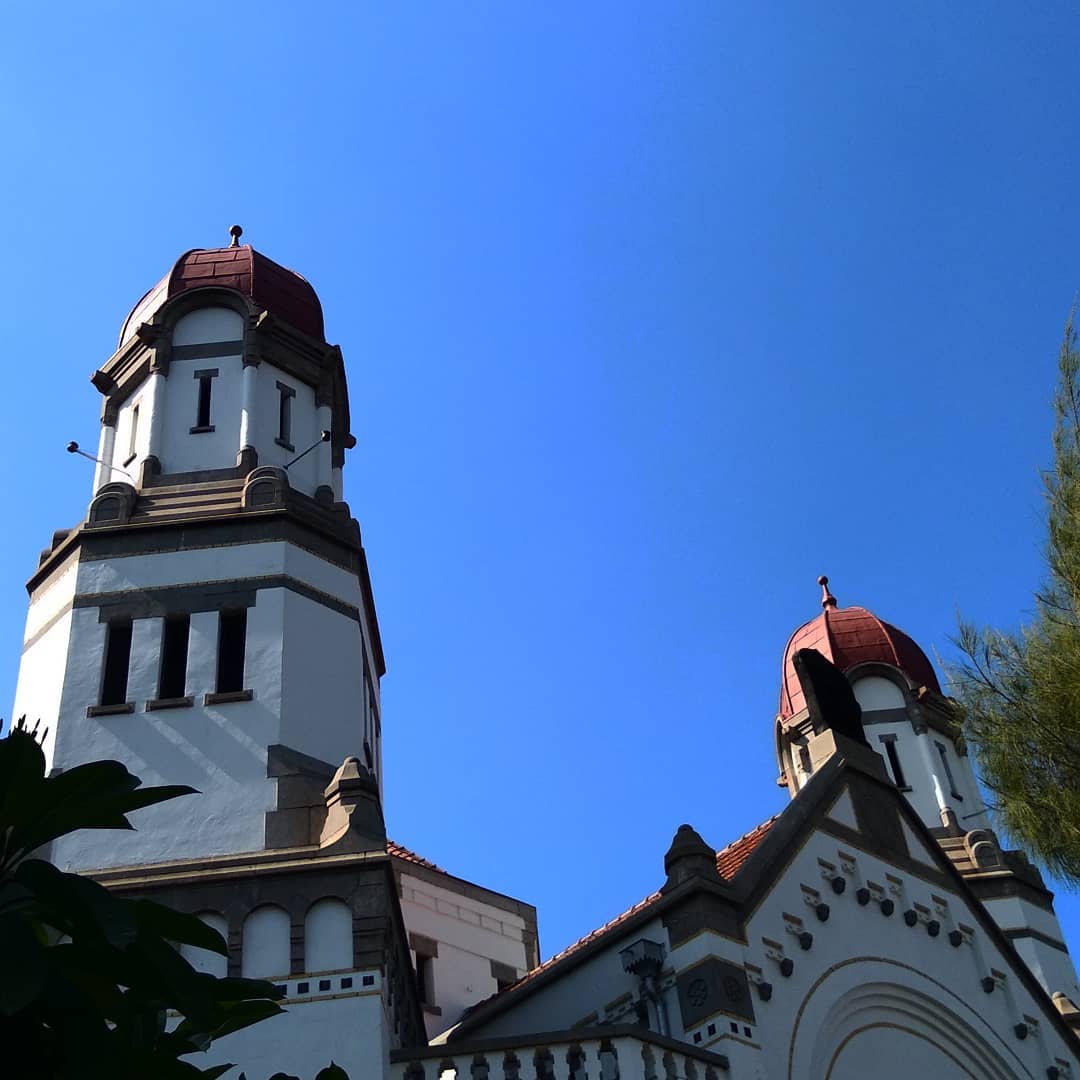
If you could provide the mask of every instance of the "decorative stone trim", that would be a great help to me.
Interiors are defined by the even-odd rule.
[[[206,693],[203,700],[204,706],[214,706],[228,703],[249,701],[253,700],[253,689],[244,689],[237,691]]]
[[[114,482],[103,485],[90,504],[87,524],[91,526],[102,524],[112,525],[127,524],[134,509],[137,497],[137,493],[133,485],[123,482]]]
[[[242,504],[245,509],[273,509],[285,507],[286,493],[290,487],[287,473],[283,469],[270,466],[263,466],[255,469],[247,476],[242,495]]]
[[[146,711],[154,711],[167,709],[192,707],[195,701],[191,695],[182,697],[161,699],[150,699],[145,702],[145,707]]]
[[[88,706],[86,715],[91,718],[114,715],[131,714],[135,711],[135,702],[126,702],[112,705],[94,705]]]

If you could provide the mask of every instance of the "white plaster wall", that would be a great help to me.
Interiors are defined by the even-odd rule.
[[[745,943],[706,930],[669,951],[665,967],[681,972],[711,955],[760,971],[773,990],[768,1003],[753,995],[755,1017],[750,1036],[730,1032],[729,1017],[720,1012],[684,1030],[674,992],[667,997],[674,1035],[692,1043],[695,1031],[703,1035],[700,1046],[730,1055],[734,1074],[803,1080],[807,1077],[873,1075],[884,1080],[908,1080],[915,1062],[928,1067],[927,1076],[950,1076],[917,1033],[902,1044],[910,1058],[899,1053],[900,1041],[888,1055],[873,1037],[844,1048],[841,1017],[865,1016],[868,1030],[884,1022],[921,1031],[909,1018],[939,1025],[948,1046],[966,1046],[960,1060],[978,1063],[973,1076],[1043,1076],[1047,1065],[1060,1058],[1080,1072],[1080,1059],[1050,1023],[1047,1001],[1030,993],[998,948],[995,937],[983,929],[964,898],[818,831],[813,834],[751,916]],[[623,974],[617,951],[641,936],[668,945],[665,928],[656,920],[622,938],[487,1024],[477,1036],[501,1036],[566,1028],[621,994],[636,989],[636,981]],[[880,884],[897,907],[891,918],[883,916],[876,902],[860,907],[854,898],[858,886]],[[940,936],[930,937],[922,921],[908,928],[901,913],[914,904],[924,905],[942,925]],[[953,948],[946,935],[959,924],[974,930],[973,939]],[[1007,973],[1004,982],[987,995],[980,984],[991,968]],[[828,881],[843,866],[851,867],[844,894],[834,894]],[[1020,1041],[1013,1027],[1026,1016],[1039,1021],[1036,1033]],[[807,898],[829,904],[829,919],[820,922]],[[813,934],[811,949],[803,951],[790,927]],[[794,961],[794,973],[785,979],[778,963],[784,955]],[[868,994],[845,1011],[845,994]],[[716,1025],[715,1037],[705,1033],[710,1021]],[[839,1051],[833,1074],[826,1067]]]
[[[294,592],[282,590],[284,608],[282,666],[283,697],[281,742],[336,765],[352,754],[362,758],[362,647],[360,627],[356,621]]]
[[[513,967],[520,976],[528,969],[528,959],[524,942],[525,920],[520,916],[476,899],[455,888],[455,879],[448,877],[445,885],[436,885],[425,879],[402,873],[400,878],[402,910],[407,931],[438,941],[438,956],[432,961],[433,1004],[442,1010],[441,1015],[427,1014],[428,1035],[434,1035],[456,1022],[467,1007],[496,992],[497,984],[491,973],[491,960]]]
[[[146,380],[137,392],[124,403],[118,412],[110,473],[107,482],[125,482],[137,487],[141,463],[148,453],[150,431],[153,420],[154,403],[150,388],[153,380]],[[128,460],[131,455],[131,439],[134,411],[137,406],[139,413],[135,434],[134,460]]]
[[[868,723],[864,729],[871,747],[885,758],[891,780],[892,774],[880,736],[893,734],[906,782],[912,789],[903,794],[923,822],[929,827],[940,827],[941,821],[939,802],[932,777],[937,776],[946,805],[954,810],[967,829],[985,825],[987,819],[967,817],[984,808],[969,757],[958,754],[951,740],[937,732],[930,730],[924,734],[916,735],[909,720]],[[944,745],[960,799],[953,797],[937,746],[938,741]],[[856,685],[872,681],[866,678]],[[871,712],[864,715],[868,718],[874,717]]]
[[[870,711],[897,708],[904,708],[906,704],[903,692],[890,680],[880,676],[867,676],[855,681],[852,688],[857,701],[864,711]]]
[[[241,962],[241,977],[270,979],[287,977],[290,969],[290,920],[287,911],[272,905],[265,905],[255,909],[245,918],[242,929]]]
[[[195,310],[181,317],[176,323],[173,329],[172,342],[174,346],[225,342],[242,340],[244,331],[244,321],[241,315],[232,309],[221,307],[207,307]]]
[[[1013,939],[1013,944],[1029,964],[1048,992],[1062,991],[1075,1001],[1080,1000],[1080,985],[1070,954],[1035,938],[1022,938]],[[1057,941],[1064,942],[1064,936],[1056,914],[1017,897],[1004,897],[999,899],[987,901],[985,906],[998,925],[1004,930],[1030,928]]]
[[[484,1038],[567,1029],[594,1011],[604,1020],[606,1005],[628,993],[638,997],[638,979],[623,970],[619,951],[641,938],[661,943],[669,953],[669,935],[657,918],[634,930],[627,936],[616,940],[585,963],[569,971],[559,979],[523,999],[518,1006],[484,1025],[482,1033]],[[674,1037],[680,1037],[681,1031],[678,1007],[673,994],[665,994]],[[632,1022],[624,1016],[619,1022]]]
[[[162,424],[160,461],[163,473],[235,467],[239,443],[242,396],[242,360],[240,355],[195,359],[171,359],[165,384],[162,404],[155,421]],[[210,419],[214,431],[192,434],[190,429],[196,425],[199,385],[195,371],[216,368],[220,374],[212,380]]]
[[[11,716],[14,722],[25,716],[30,728],[39,721],[39,736],[47,728],[42,744],[48,772],[54,764],[56,739],[59,723],[72,613],[68,611],[60,617],[39,637],[23,650]]]
[[[260,465],[283,467],[317,440],[320,432],[313,388],[264,361],[258,368],[257,391],[257,433],[256,442]],[[313,496],[318,483],[318,465],[320,448],[313,451],[289,469],[290,484],[297,490]],[[294,450],[290,452],[275,442],[278,434],[280,395],[277,385],[279,381],[295,390],[291,420],[291,440]]]
[[[201,793],[138,811],[135,832],[86,831],[59,841],[53,855],[63,867],[81,869],[262,850],[265,832],[264,813],[274,806],[275,784],[266,778],[266,747],[280,741],[281,677],[281,644],[283,633],[283,589],[259,591],[255,606],[248,610],[247,682],[257,687],[254,700],[204,707],[201,695],[213,691],[216,672],[216,614],[193,616],[189,652],[188,689],[195,691],[195,707],[145,712],[145,699],[156,696],[161,619],[134,621],[128,700],[137,702],[135,713],[87,718],[86,707],[98,700],[106,627],[98,621],[98,608],[78,608],[72,614],[71,647],[64,686],[55,763],[64,768],[89,760],[114,757],[149,784],[189,784]]]
[[[214,1063],[233,1061],[240,1067],[228,1075],[238,1075],[241,1069],[253,1080],[282,1072],[306,1078],[312,1077],[332,1060],[342,1067],[353,1080],[376,1080],[385,1074],[391,1040],[387,1028],[380,992],[376,989],[368,993],[309,1001],[290,1001],[285,1004],[286,1012],[214,1043],[209,1052],[187,1059],[204,1068]]]
[[[766,1076],[814,1076],[809,1061],[831,1006],[848,987],[877,979],[905,987],[936,1002],[935,1009],[954,1015],[1021,1076],[1025,1067],[1040,1076],[1044,1051],[1035,1040],[1018,1041],[1011,1031],[1023,1012],[1039,1018],[1043,1010],[1015,976],[1007,976],[1006,987],[987,996],[978,985],[990,966],[1008,972],[1010,968],[963,899],[819,832],[808,841],[778,884],[760,904],[748,927],[748,945],[742,948],[711,935],[707,936],[735,962],[746,961],[761,967],[774,988],[770,1003],[756,1003]],[[897,905],[893,916],[885,918],[874,901],[862,908],[854,900],[854,889],[870,881],[884,886]],[[841,851],[856,858],[845,894],[835,896],[822,876],[822,859],[836,866],[852,863],[839,857]],[[943,925],[939,937],[930,938],[922,922],[909,929],[901,917],[902,910],[916,903],[926,906]],[[784,979],[762,938],[781,943],[796,965],[792,976]],[[828,922],[820,923],[804,898],[803,885],[818,889],[832,910]],[[975,948],[966,943],[955,949],[948,943],[947,934],[958,922],[975,928]],[[802,951],[784,914],[797,918],[815,936],[811,950]],[[709,947],[699,938],[679,949],[673,959],[680,965]],[[880,1063],[875,1075],[888,1078],[910,1075],[899,1060]],[[1043,1023],[1045,1045],[1075,1061],[1065,1043]],[[937,910],[933,895],[947,901],[944,914]],[[788,1072],[788,1053],[793,1053],[793,1072]],[[789,1039],[800,1014],[799,1032]],[[830,972],[844,973],[832,984]],[[885,874],[891,874],[900,884],[890,883]]]
[[[286,573],[347,603],[359,605],[360,593],[358,577],[282,540],[211,548],[94,560],[80,563],[78,567],[77,587],[79,594],[110,592],[167,585],[239,580]]]
[[[305,917],[304,943],[305,953],[304,967],[307,974],[347,970],[353,966],[353,921],[351,909],[342,901],[328,897],[312,905]]]

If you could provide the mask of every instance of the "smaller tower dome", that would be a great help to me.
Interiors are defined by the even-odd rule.
[[[889,664],[901,670],[915,686],[925,686],[940,694],[940,683],[926,654],[909,636],[859,605],[840,609],[828,588],[828,577],[822,576],[818,581],[823,590],[822,613],[797,629],[788,641],[783,658],[779,710],[780,719],[787,719],[805,707],[803,692],[795,671],[793,657],[801,649],[815,649],[844,673],[861,663],[878,662]]]
[[[192,249],[181,255],[167,274],[139,300],[124,321],[119,338],[120,347],[134,334],[140,323],[146,322],[169,300],[185,291],[207,287],[227,288],[238,291],[258,305],[313,338],[324,340],[324,325],[321,304],[312,286],[299,274],[282,266],[253,249],[250,244],[238,244],[242,229],[234,225],[230,230],[232,241],[229,246],[213,249]]]

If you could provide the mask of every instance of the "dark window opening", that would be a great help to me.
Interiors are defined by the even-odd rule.
[[[278,381],[276,385],[279,392],[279,430],[276,442],[290,451],[294,449],[291,430],[292,404],[295,397],[295,389]]]
[[[416,957],[416,977],[420,1003],[426,1005],[433,1005],[433,957],[417,952]]]
[[[898,788],[906,788],[907,784],[899,758],[895,738],[884,736],[881,738],[894,782]]]
[[[131,417],[129,434],[128,455],[124,465],[128,464],[136,455],[136,443],[137,439],[140,407],[137,403],[131,410]]]
[[[100,704],[105,706],[124,704],[126,700],[132,638],[132,623],[129,619],[108,623],[105,658]]]
[[[190,617],[185,615],[166,618],[164,623],[158,695],[159,699],[172,699],[181,698],[185,695],[186,673],[190,625]]]
[[[944,770],[949,784],[951,797],[962,801],[962,797],[958,790],[952,770],[947,756],[947,752],[944,744],[937,742],[935,744],[939,752]]]
[[[210,415],[212,378],[203,376],[199,381],[198,405],[196,426],[203,427],[210,427]]]
[[[222,611],[219,616],[217,671],[217,681],[216,690],[219,694],[244,690],[244,670],[246,635],[246,608],[236,611]]]
[[[198,382],[197,406],[196,425],[190,429],[191,433],[209,432],[214,430],[211,419],[212,381],[219,373],[218,369],[206,369],[195,371],[194,376]]]

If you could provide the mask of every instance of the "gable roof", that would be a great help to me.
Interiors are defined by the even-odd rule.
[[[519,989],[580,953],[595,941],[605,937],[625,924],[634,922],[636,917],[649,910],[662,899],[663,893],[658,889],[601,926],[585,935],[528,972],[515,982],[473,1006],[465,1015],[470,1015],[474,1012]],[[763,822],[716,853],[716,866],[722,877],[729,880],[736,876],[781,815],[777,814]]]
[[[465,1041],[473,1031],[597,952],[646,921],[675,912],[694,896],[706,893],[731,906],[737,923],[744,925],[802,847],[809,833],[818,827],[925,879],[929,876],[967,901],[973,916],[1034,999],[1042,1004],[1045,1017],[1072,1045],[1077,1039],[1039,982],[906,799],[882,772],[868,765],[865,749],[846,740],[813,776],[799,794],[782,811],[718,852],[716,864],[723,878],[720,883],[696,876],[667,891],[660,889],[545,962],[502,991],[476,1004],[442,1037],[449,1042]],[[929,866],[914,853],[909,856],[882,846],[881,839],[828,818],[828,811],[841,791],[856,784],[871,785],[874,795],[891,801],[901,817],[923,844],[936,866]]]

